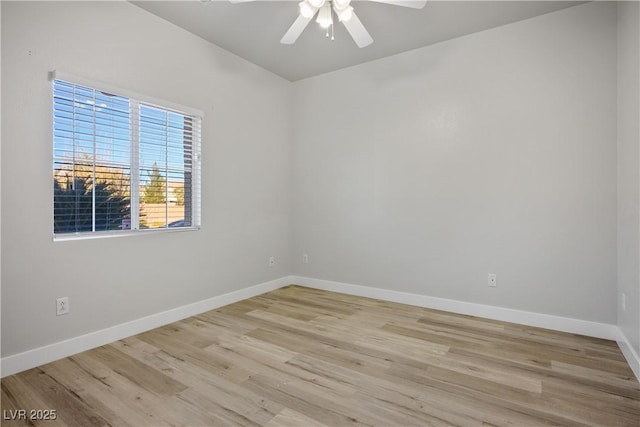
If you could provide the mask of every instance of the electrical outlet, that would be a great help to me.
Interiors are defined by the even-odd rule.
[[[309,262],[308,254],[303,254],[302,257],[302,261],[304,264],[308,264]]]
[[[497,287],[497,275],[495,274],[490,273],[489,275],[488,273],[488,286],[491,287]]]
[[[68,314],[70,310],[69,302],[69,298],[67,297],[56,298],[56,315],[58,316]]]
[[[622,311],[626,311],[626,295],[627,294],[623,293],[621,295],[621,305]]]
[[[269,257],[268,265],[271,267],[273,267],[275,264],[275,257],[271,256],[272,257]]]

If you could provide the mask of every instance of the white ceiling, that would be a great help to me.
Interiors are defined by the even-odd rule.
[[[335,27],[335,41],[330,41],[318,24],[312,21],[294,45],[281,45],[279,41],[298,15],[297,1],[260,1],[232,4],[225,0],[212,1],[190,0],[168,1],[146,1],[132,3],[290,81],[294,81],[380,58],[475,32],[540,15],[579,4],[585,1],[428,1],[426,6],[421,10],[365,1],[352,1],[354,9],[374,40],[374,44],[361,49],[357,47],[343,26],[338,23]]]

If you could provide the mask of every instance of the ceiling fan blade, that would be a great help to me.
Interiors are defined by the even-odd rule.
[[[422,9],[426,4],[428,0],[369,0],[371,1],[399,6],[413,8],[418,9]]]
[[[301,15],[299,15],[292,25],[282,38],[280,43],[285,44],[293,44],[299,37],[303,31],[315,15],[318,9],[314,8],[315,9],[312,15],[308,18]]]
[[[374,41],[359,19],[354,12],[351,18],[347,21],[342,22],[360,49],[369,45]]]

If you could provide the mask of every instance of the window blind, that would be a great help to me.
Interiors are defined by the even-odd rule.
[[[53,79],[53,124],[54,234],[116,232],[176,228],[193,228],[200,226],[200,166],[199,161],[201,117],[87,86],[60,79]]]

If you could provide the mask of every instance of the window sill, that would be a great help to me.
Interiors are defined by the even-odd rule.
[[[200,229],[200,227],[177,227],[173,228],[151,229],[120,231],[93,232],[69,233],[53,235],[53,242],[59,242],[81,240],[87,240],[124,237],[138,236],[152,234],[170,233],[181,232],[196,231]]]

